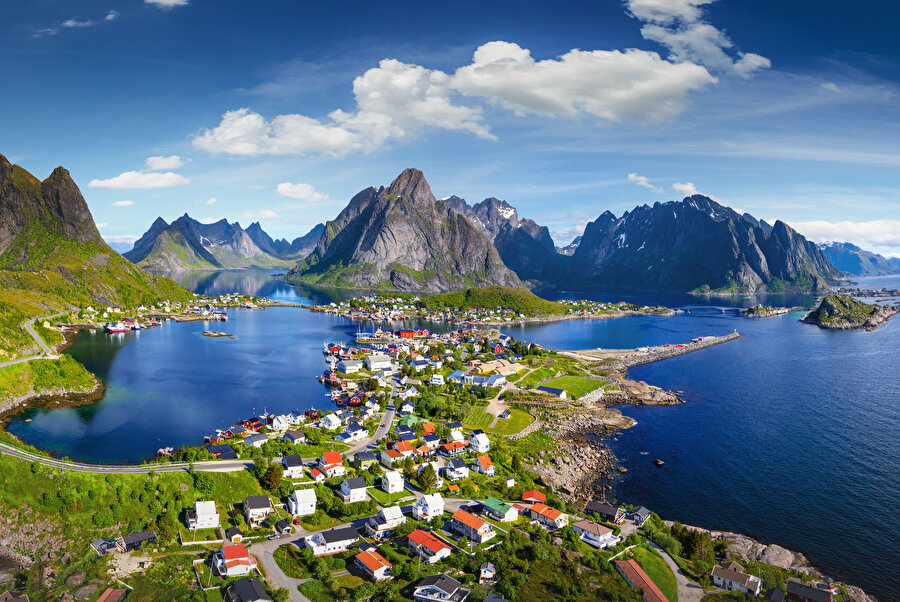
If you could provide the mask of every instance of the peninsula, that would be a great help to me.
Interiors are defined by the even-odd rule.
[[[845,330],[861,329],[870,331],[900,312],[900,305],[895,306],[868,304],[843,294],[829,294],[824,297],[817,308],[804,317],[802,321],[809,324],[814,324],[822,328]]]

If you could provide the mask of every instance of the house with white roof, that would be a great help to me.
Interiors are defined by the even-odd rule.
[[[390,507],[381,508],[377,514],[366,521],[366,530],[368,534],[376,539],[381,539],[389,535],[395,529],[401,525],[406,523],[407,519],[403,513],[401,507],[399,505]]]
[[[479,453],[486,453],[490,451],[490,442],[487,436],[483,431],[476,430],[470,433],[469,440],[472,451]]]
[[[322,428],[329,430],[335,430],[341,426],[341,421],[335,413],[329,413],[320,420],[321,429]]]
[[[418,520],[425,521],[429,521],[439,516],[443,515],[445,507],[444,501],[442,497],[439,493],[425,495],[413,504],[412,511],[414,517]]]
[[[404,480],[401,471],[386,471],[381,478],[381,487],[387,494],[401,493],[404,489]]]
[[[214,501],[196,501],[193,510],[187,510],[187,524],[188,528],[193,529],[218,528],[220,526],[219,515],[216,509]]]
[[[292,495],[288,497],[288,509],[292,516],[307,516],[315,513],[317,500],[315,489],[301,489],[294,491]]]

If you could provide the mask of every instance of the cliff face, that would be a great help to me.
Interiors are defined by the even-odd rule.
[[[314,251],[289,274],[320,285],[371,288],[395,288],[401,290],[450,291],[472,286],[519,285],[518,278],[504,265],[490,240],[462,215],[446,203],[435,199],[421,171],[407,168],[387,189],[368,188],[357,194],[335,220],[327,223]]]
[[[781,221],[771,226],[748,215],[741,215],[701,195],[696,195],[677,202],[641,206],[619,218],[607,211],[586,227],[582,240],[572,256],[569,275],[580,274],[588,284],[652,290],[734,292],[781,292],[789,290],[807,291],[827,288],[826,280],[841,275],[825,258],[816,246]]]

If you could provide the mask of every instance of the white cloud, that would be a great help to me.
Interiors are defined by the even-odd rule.
[[[136,189],[147,189],[166,188],[188,184],[190,181],[182,175],[170,172],[146,172],[128,171],[107,180],[96,179],[89,181],[89,186],[95,188]]]
[[[900,220],[893,220],[889,219],[864,222],[843,221],[839,222],[818,221],[800,222],[791,222],[791,226],[809,239],[819,242],[831,241],[850,242],[869,250],[879,249],[885,252],[895,254],[900,253]]]
[[[299,114],[287,114],[268,119],[246,107],[224,113],[218,126],[201,131],[192,141],[195,147],[211,152],[239,155],[327,153],[337,157],[356,150],[371,151],[391,139],[406,139],[430,129],[468,132],[489,141],[495,139],[483,119],[483,107],[462,105],[456,100],[461,96],[494,103],[514,111],[517,115],[536,114],[573,118],[588,115],[610,122],[658,123],[678,116],[687,108],[687,95],[717,81],[702,65],[664,60],[657,53],[639,50],[613,51],[570,51],[559,58],[536,61],[527,50],[515,44],[497,41],[484,44],[475,51],[472,62],[451,74],[387,58],[352,82],[356,108],[352,113],[337,108],[323,120]]]
[[[285,182],[277,185],[276,192],[282,196],[298,199],[312,203],[325,201],[329,198],[327,194],[317,192],[312,185],[301,183],[293,183]]]
[[[689,182],[683,183],[673,183],[672,186],[673,189],[684,196],[691,196],[695,195],[699,193],[696,187],[693,183]]]
[[[112,203],[112,206],[121,207],[126,207],[134,205],[134,202],[130,200],[124,200],[122,201],[116,201]]]
[[[97,226],[98,230],[101,229],[105,228],[109,226],[109,224],[105,222],[98,222],[94,224]]]
[[[115,10],[111,10],[104,18],[105,21],[111,21],[115,20],[120,16],[119,12]]]
[[[156,6],[158,8],[166,10],[176,7],[189,5],[189,0],[144,0],[145,4]]]
[[[842,93],[843,91],[838,85],[832,82],[824,82],[820,84],[821,88],[837,93]]]
[[[626,4],[630,14],[644,23],[640,32],[644,38],[656,42],[669,49],[671,59],[677,62],[686,61],[699,64],[720,72],[731,72],[741,77],[749,77],[756,71],[771,67],[771,62],[768,58],[752,53],[743,53],[734,49],[734,44],[726,34],[714,26],[704,21],[702,6],[709,4],[714,0],[627,0]]]
[[[145,162],[145,167],[155,171],[177,169],[182,167],[191,160],[175,155],[169,156],[152,156],[147,158]]]
[[[210,198],[205,201],[206,206],[207,205],[213,205],[218,200],[215,198]]]
[[[662,193],[663,189],[654,185],[650,184],[648,178],[644,176],[640,176],[635,173],[628,173],[628,181],[633,183],[638,186],[644,187],[657,193]]]
[[[129,250],[133,247],[134,243],[139,237],[135,235],[102,235],[105,242],[114,250],[121,253]],[[102,224],[104,228],[107,224]],[[97,227],[101,227],[99,223]]]
[[[211,224],[221,220],[211,217],[204,217],[199,219],[198,220],[198,221],[204,224]]]
[[[74,28],[89,27],[95,24],[93,20],[80,21],[73,19],[69,19],[62,22],[61,26],[65,28]]]
[[[261,210],[258,214],[259,218],[269,219],[278,218],[279,216],[274,211],[266,209],[267,210]]]

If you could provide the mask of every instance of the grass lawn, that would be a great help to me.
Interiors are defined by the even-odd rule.
[[[360,577],[352,574],[335,578],[335,583],[336,587],[343,587],[352,591],[356,588],[365,583],[365,581]]]
[[[649,549],[642,547],[637,547],[632,549],[633,556],[641,567],[650,578],[660,589],[670,602],[677,602],[678,596],[677,583],[675,577],[664,560],[658,555]]]
[[[490,425],[494,418],[494,416],[485,412],[483,408],[479,407],[471,410],[469,414],[464,418],[463,423],[465,427],[472,429],[476,428],[485,429]]]
[[[375,487],[369,487],[367,490],[368,494],[380,504],[383,505],[394,505],[407,499],[412,499],[407,489],[402,492],[389,495],[382,490]]]
[[[576,376],[563,376],[541,384],[544,386],[561,389],[566,391],[570,399],[576,399],[602,386],[606,385],[610,381]]]
[[[292,545],[282,545],[274,552],[274,558],[279,567],[283,570],[286,575],[292,578],[301,579],[312,577],[312,574],[302,557],[299,549]]]
[[[558,371],[554,368],[550,367],[543,367],[533,371],[527,376],[519,380],[516,384],[526,389],[533,388],[539,382],[542,380],[553,377]]]
[[[187,543],[196,542],[197,545],[200,545],[207,541],[221,540],[221,535],[218,529],[204,529],[192,530],[181,526],[180,531],[182,542]]]
[[[304,583],[297,588],[302,594],[312,602],[331,602],[334,598],[322,582],[317,580]]]
[[[517,408],[510,408],[510,418],[506,419],[498,419],[495,428],[485,429],[487,433],[502,435],[506,436],[515,434],[520,432],[532,423],[534,419],[528,412]]]

